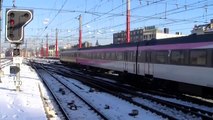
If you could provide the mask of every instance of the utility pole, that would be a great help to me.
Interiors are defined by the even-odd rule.
[[[58,29],[56,29],[56,40],[55,51],[56,49],[55,53],[55,57],[58,58]]]
[[[82,17],[83,16],[79,15],[79,20],[78,18],[79,22],[79,48],[82,48]]]
[[[15,5],[16,0],[13,0],[13,8],[17,7]]]
[[[49,51],[48,46],[48,35],[47,33],[46,40],[46,59],[48,56],[48,49]]]
[[[43,39],[42,38],[41,49],[40,54],[42,58],[44,55],[43,43]]]
[[[3,0],[0,0],[0,75],[1,73],[0,78],[0,84],[2,82],[1,79],[2,74],[3,76],[3,72],[1,66],[2,68],[1,63],[1,51],[2,53],[1,45],[2,47],[1,43],[1,39],[2,25],[2,6]]]
[[[127,0],[127,5],[126,18],[126,42],[129,43],[130,41],[130,0]]]

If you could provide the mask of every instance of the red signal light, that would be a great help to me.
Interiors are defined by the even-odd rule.
[[[14,26],[15,22],[14,19],[11,19],[10,21],[10,25],[13,26]]]

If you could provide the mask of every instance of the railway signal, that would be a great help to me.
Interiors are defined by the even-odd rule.
[[[13,57],[19,56],[20,54],[20,49],[13,49]]]
[[[10,42],[10,43],[19,44],[23,43],[24,37],[24,28],[33,18],[33,12],[32,10],[28,10],[12,9],[6,9],[6,23],[5,21],[6,25],[5,32],[6,40]]]

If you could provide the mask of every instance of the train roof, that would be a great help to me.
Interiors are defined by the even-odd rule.
[[[83,50],[98,49],[109,48],[126,47],[133,47],[138,45],[143,46],[161,45],[166,44],[178,44],[189,43],[206,42],[211,42],[209,41],[213,42],[213,34],[206,34],[200,35],[192,34],[192,35],[180,37],[171,38],[159,39],[158,40],[154,39],[146,41],[137,42],[133,43],[114,44],[107,45],[101,46],[92,47],[86,48],[82,48],[79,50]]]
[[[146,46],[152,45],[156,45],[171,44],[178,44],[191,43],[206,42],[213,42],[213,34],[206,34],[200,35],[192,34],[192,35],[180,37],[171,38],[167,38],[158,40],[154,39],[149,41],[146,43],[141,42],[140,44],[143,45],[148,45]]]
[[[145,41],[130,43],[117,44],[113,44],[100,46],[91,47],[78,49],[79,50],[83,50],[98,49],[111,48],[128,47],[134,47],[138,45],[141,46],[149,46],[156,45],[173,44],[179,44],[190,43],[207,42],[213,42],[213,34],[206,34],[200,35],[192,34],[192,35],[180,37],[171,38],[157,39],[159,40],[154,39]],[[75,50],[77,50],[76,48]]]

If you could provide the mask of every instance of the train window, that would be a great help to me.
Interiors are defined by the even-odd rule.
[[[133,51],[129,51],[128,54],[128,61],[132,61],[132,62],[136,61],[136,53]]]
[[[156,53],[157,52],[153,51],[148,53],[151,54],[146,57],[149,57],[147,60],[149,59],[149,62],[154,63],[156,62]],[[160,63],[159,61],[158,63]]]
[[[127,60],[126,58],[127,61],[131,61],[132,58],[131,51],[127,51]]]
[[[105,56],[108,61],[110,58],[110,52],[106,52],[106,56]]]
[[[101,53],[97,53],[97,59],[101,59],[101,55],[102,57]]]
[[[104,59],[105,57],[105,52],[101,52],[101,59]]]
[[[131,51],[127,51],[127,61],[133,61],[133,52]]]
[[[156,63],[163,63],[163,64],[168,62],[168,51],[157,51],[155,52],[156,56],[156,60],[155,58]]]
[[[91,54],[92,53],[88,52],[88,58],[91,59]]]
[[[111,60],[116,60],[116,53],[115,52],[111,52]]]
[[[172,51],[171,56],[171,63],[174,64],[184,64],[185,57],[186,57],[183,50],[174,50],[176,51]]]
[[[90,53],[88,51],[87,53],[87,59],[91,58],[90,57]]]
[[[98,59],[98,53],[95,53],[95,59]]]
[[[206,65],[207,63],[207,51],[205,50],[191,50],[190,53],[190,64],[193,65]]]
[[[100,59],[101,59],[101,53],[97,53],[97,58]]]
[[[133,60],[132,58],[133,62],[136,61],[136,51],[134,51],[132,52],[133,56]]]
[[[96,59],[96,53],[93,53],[92,57],[93,55],[93,59]]]
[[[116,53],[117,57],[117,60],[121,61],[122,59],[123,61],[123,53],[122,52],[118,52]]]
[[[138,62],[145,62],[145,52],[141,51],[138,53]]]

